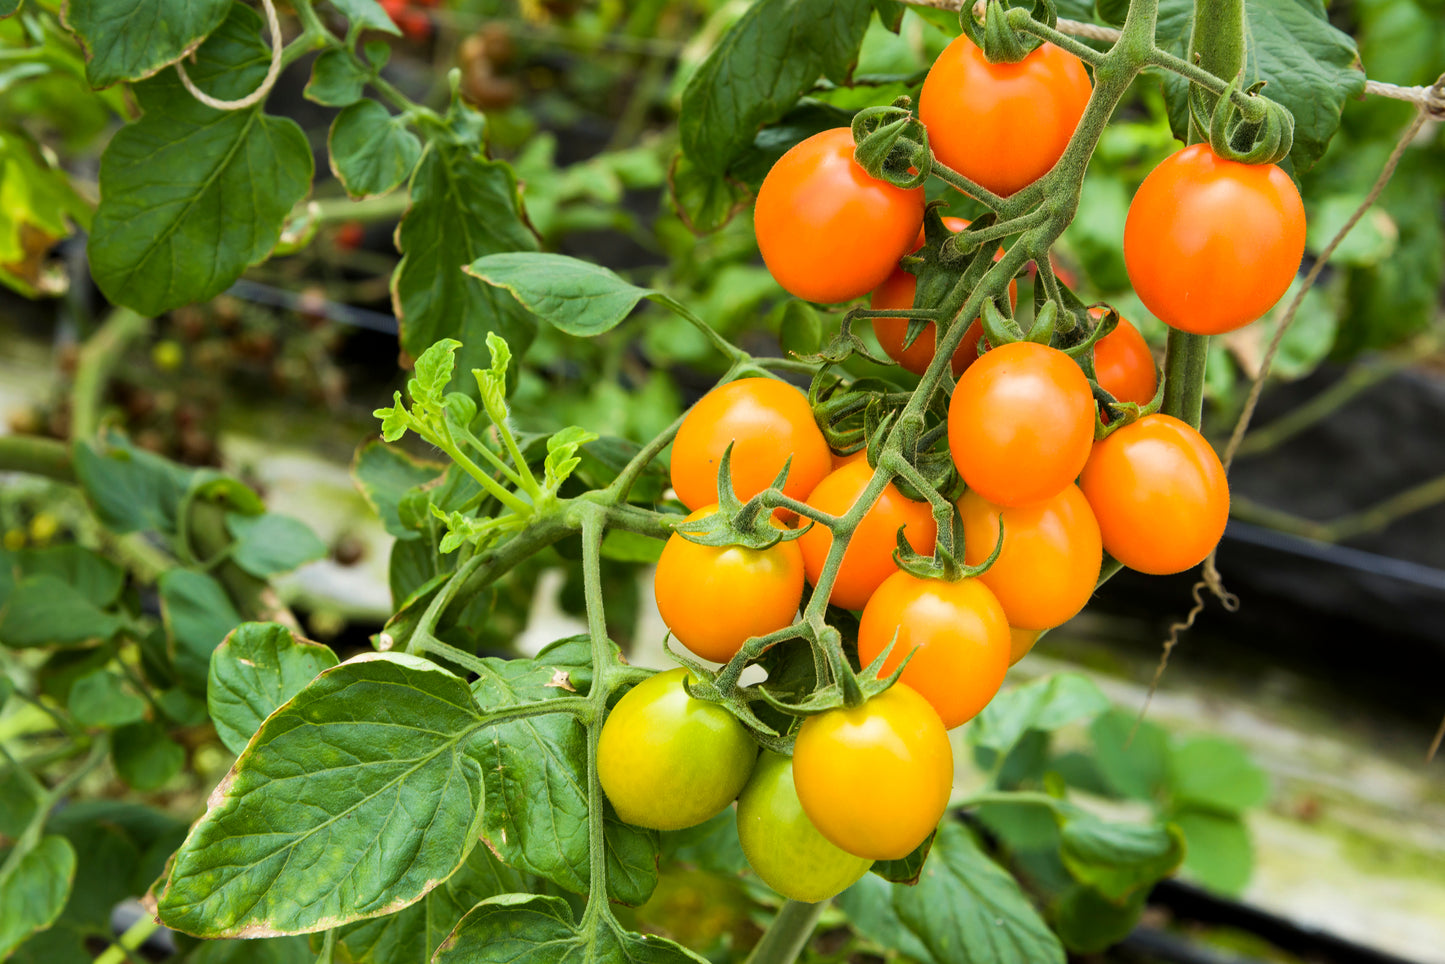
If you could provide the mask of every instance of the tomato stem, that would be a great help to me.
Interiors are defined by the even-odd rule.
[[[746,964],[792,964],[798,957],[808,942],[828,902],[804,903],[790,900],[783,904],[767,931],[747,959]]]

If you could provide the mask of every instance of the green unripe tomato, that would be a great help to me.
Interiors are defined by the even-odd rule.
[[[634,687],[617,703],[605,721],[599,741],[597,764],[602,788],[620,817],[629,824],[660,830],[677,830],[700,824],[724,810],[737,796],[753,770],[758,748],[745,727],[721,706],[690,697],[682,685],[687,671],[681,668],[657,674]]]
[[[737,827],[744,854],[759,877],[782,896],[801,902],[817,902],[831,898],[858,880],[869,870],[873,861],[850,854],[827,840],[805,815],[794,785],[792,760],[765,750],[738,800]]]

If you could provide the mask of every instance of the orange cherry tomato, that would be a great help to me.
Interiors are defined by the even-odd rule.
[[[919,98],[918,115],[928,131],[932,151],[942,163],[1001,196],[1010,195],[1046,174],[1062,155],[1085,109],[1093,88],[1082,61],[1047,42],[1016,64],[991,64],[967,36],[959,36],[939,55],[925,80]]]
[[[981,565],[993,551],[998,539],[1000,517],[1003,521],[1003,547],[993,565],[977,578],[994,592],[1011,626],[1026,630],[1042,630],[1059,625],[1078,613],[1092,596],[1100,571],[1102,559],[1100,528],[1087,501],[1077,485],[1070,484],[1054,496],[1036,503],[1015,507],[999,507],[970,489],[958,502],[964,530],[966,564]]]
[[[948,411],[948,441],[954,461],[964,481],[984,498],[998,505],[1020,506],[1050,498],[1072,482],[1087,461],[1093,440],[1095,405],[1087,377],[1068,355],[1050,347],[1026,341],[996,347],[979,358],[958,380]]]
[[[841,455],[837,453],[832,453],[832,466],[834,471],[845,465],[851,464],[855,462],[866,462],[866,447],[846,455]]]
[[[858,635],[859,660],[866,667],[892,642],[893,646],[878,675],[886,679],[910,653],[914,654],[899,679],[929,701],[947,729],[959,726],[979,713],[996,695],[1009,665],[1009,622],[995,594],[979,580],[967,578],[956,581],[923,579],[901,570],[885,580],[872,595],[862,613]]]
[[[854,140],[848,127],[821,132],[795,145],[777,161],[766,176],[757,197],[754,229],[763,258],[774,278],[789,293],[806,300],[827,303],[847,301],[868,293],[886,278],[917,236],[924,212],[924,189],[904,190],[869,176],[853,159]]]
[[[872,319],[874,333],[885,352],[904,369],[921,376],[934,357],[936,344],[936,325],[930,322],[913,342],[904,348],[909,319],[883,317]],[[916,291],[917,277],[898,266],[870,296],[870,307],[875,310],[913,308]],[[981,323],[976,319],[970,325],[952,359],[951,365],[955,379],[978,357],[978,342],[982,335]],[[943,217],[944,224],[956,234],[969,226],[969,220],[953,217]],[[1017,305],[1017,281],[1010,281],[1009,290],[1011,304]],[[921,229],[912,251],[918,251],[926,241]],[[1003,255],[1001,247],[994,260]]]
[[[1236,329],[1264,315],[1284,294],[1299,269],[1305,245],[1305,213],[1300,196],[1289,176],[1275,164],[1247,165],[1218,157],[1206,143],[1188,146],[1161,162],[1146,178],[1134,196],[1126,220],[1123,243],[1127,270],[1136,293],[1152,313],[1173,328],[1199,334],[1218,334]]]
[[[898,683],[858,707],[834,709],[805,719],[798,732],[793,759],[794,785],[805,814],[824,837],[847,852],[870,859],[899,859],[911,853],[937,826],[947,807],[953,778],[953,755],[944,726],[928,701],[904,684]]]
[[[929,503],[909,500],[890,482],[855,530],[844,553],[829,599],[832,605],[859,611],[882,582],[899,569],[891,556],[897,547],[896,534],[901,527],[909,544],[919,554],[933,553],[937,529]],[[873,470],[863,461],[846,465],[826,477],[807,498],[807,504],[835,516],[842,516],[853,506],[872,478]],[[806,578],[810,584],[817,585],[833,542],[832,531],[820,524],[815,524],[798,540],[803,556]]]
[[[1152,400],[1158,388],[1157,373],[1154,358],[1146,341],[1132,324],[1121,317],[1115,330],[1097,342],[1093,349],[1096,381],[1120,402],[1132,402],[1142,405]],[[1090,312],[1097,318],[1104,315],[1103,309],[1095,309]]]
[[[733,444],[730,466],[736,496],[744,501],[769,487],[791,456],[791,468],[782,492],[792,497],[803,499],[832,468],[831,452],[814,418],[806,396],[793,386],[775,379],[758,377],[735,380],[710,391],[690,410],[679,429],[672,448],[671,481],[679,499],[692,511],[718,501],[717,473],[728,444]]]
[[[1009,662],[1010,666],[1015,665],[1032,650],[1041,635],[1041,631],[1035,630],[1027,630],[1011,627],[1010,632],[1011,647]]]
[[[1125,566],[1149,574],[1168,574],[1186,570],[1206,559],[1223,534],[1229,515],[1229,494],[1226,476],[1218,456],[1199,432],[1180,420],[1165,414],[1152,414],[1121,428],[1096,444],[1079,483],[1098,520],[1104,549]]]
[[[654,589],[660,615],[670,631],[688,650],[705,659],[726,663],[750,637],[765,635],[790,625],[798,611],[804,585],[803,558],[796,541],[781,542],[763,551],[740,546],[706,546],[691,542],[681,533],[673,533],[667,540],[655,569]],[[711,505],[689,515],[688,522],[712,514],[717,508]]]

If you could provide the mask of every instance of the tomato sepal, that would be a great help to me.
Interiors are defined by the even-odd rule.
[[[1018,63],[1044,43],[1043,39],[1018,28],[1015,24],[1034,19],[1050,27],[1056,27],[1058,20],[1057,8],[1053,0],[1033,0],[1029,8],[1017,7],[1020,13],[1011,16],[1010,9],[998,0],[990,0],[986,5],[983,23],[979,23],[973,14],[973,5],[966,4],[960,14],[960,22],[964,31],[981,50],[989,63]]]
[[[731,455],[734,443],[729,442],[723,453],[718,468],[717,510],[704,517],[681,522],[672,530],[693,544],[714,547],[739,546],[761,551],[801,537],[810,525],[795,529],[773,524],[770,509],[777,507],[771,503],[782,495],[792,463],[791,455],[785,461],[783,467],[770,486],[752,497],[745,503],[738,499],[734,490],[731,472]]]
[[[1266,82],[1259,81],[1242,90],[1239,77],[1230,81],[1224,93],[1218,97],[1205,121],[1200,115],[1203,104],[1195,102],[1203,99],[1191,96],[1190,104],[1197,126],[1209,132],[1209,143],[1215,154],[1228,160],[1254,165],[1278,163],[1288,156],[1293,146],[1294,117],[1285,107],[1258,93]]]
[[[869,870],[874,874],[893,883],[909,886],[916,885],[921,877],[923,867],[938,833],[935,829],[913,852],[902,858],[891,860],[876,860]]]
[[[933,160],[926,129],[913,114],[911,97],[902,96],[891,105],[864,108],[854,115],[851,128],[856,145],[853,159],[871,176],[905,190],[918,188],[925,184],[931,172]]]

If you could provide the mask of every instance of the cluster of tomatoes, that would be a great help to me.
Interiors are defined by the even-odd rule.
[[[1086,370],[1065,350],[1027,340],[988,346],[975,319],[950,363],[954,382],[946,426],[948,449],[965,488],[955,505],[969,577],[949,578],[898,564],[900,537],[921,557],[934,554],[938,530],[931,504],[907,498],[891,481],[851,535],[827,601],[858,612],[857,658],[866,667],[893,645],[878,674],[885,677],[911,656],[896,684],[860,704],[807,715],[796,731],[792,758],[758,753],[745,727],[723,707],[687,695],[684,669],[660,674],[626,694],[603,726],[598,760],[603,788],[624,821],[665,830],[694,825],[724,810],[736,797],[739,835],[754,870],[781,894],[799,900],[823,900],[855,881],[874,860],[903,858],[927,838],[947,807],[954,767],[946,731],[971,719],[996,695],[1008,668],[1030,650],[1039,633],[1075,616],[1094,592],[1105,551],[1129,568],[1161,575],[1200,563],[1217,543],[1227,522],[1229,495],[1220,459],[1195,428],[1166,414],[1144,414],[1095,440],[1100,411]],[[1169,325],[1198,334],[1228,331],[1256,319],[1285,292],[1302,256],[1304,227],[1298,192],[1277,166],[1236,164],[1197,144],[1172,155],[1145,179],[1130,210],[1123,242],[1130,275],[1144,304]],[[916,279],[901,260],[923,246],[924,193],[871,178],[855,160],[852,132],[839,128],[806,139],[780,158],[763,183],[754,215],[759,245],[774,279],[798,298],[832,304],[871,295],[871,308],[905,310],[915,307]],[[1047,43],[1016,64],[990,64],[968,38],[958,38],[942,54],[923,85],[918,110],[937,160],[999,196],[1009,196],[1047,174],[1061,157],[1090,99],[1090,78],[1079,60]],[[714,389],[688,413],[673,444],[672,483],[678,498],[700,519],[715,511],[719,469],[729,444],[733,490],[742,501],[764,490],[789,466],[782,492],[827,515],[841,518],[856,504],[876,472],[861,452],[844,458],[832,453],[804,393],[775,379],[745,378]],[[818,585],[833,541],[830,528],[814,523],[799,536],[764,548],[704,545],[675,533],[664,548],[655,576],[659,611],[674,637],[699,657],[726,662],[748,641],[791,625],[807,584]],[[1136,328],[1122,321],[1091,349],[1095,382],[1112,398],[1145,406],[1158,389],[1155,361]],[[874,333],[899,366],[921,375],[934,359],[938,335],[932,322],[906,347],[906,318],[879,317]]]
[[[426,10],[439,6],[441,0],[379,0],[380,6],[408,39],[418,43],[428,40],[432,36],[433,25],[431,16]]]

